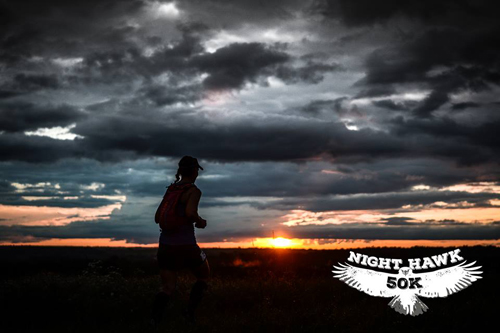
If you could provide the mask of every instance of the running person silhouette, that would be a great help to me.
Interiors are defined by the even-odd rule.
[[[168,190],[181,190],[175,209],[176,218],[181,222],[178,227],[161,229],[157,259],[160,270],[161,284],[161,290],[156,294],[153,304],[152,319],[154,324],[158,325],[162,318],[163,313],[175,289],[177,280],[177,271],[183,269],[190,269],[197,279],[192,288],[188,305],[183,314],[188,321],[194,323],[196,309],[202,298],[207,287],[210,274],[209,264],[205,254],[200,248],[196,241],[193,222],[197,228],[205,228],[207,224],[206,220],[200,217],[197,211],[202,192],[194,184],[198,174],[198,169],[203,169],[198,163],[197,159],[190,156],[185,156],[180,160],[175,182],[168,186]],[[155,220],[158,215],[159,207]]]

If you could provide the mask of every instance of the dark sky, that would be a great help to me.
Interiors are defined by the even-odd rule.
[[[203,193],[199,213],[208,220],[209,228],[196,232],[199,242],[237,241],[254,237],[269,237],[272,229],[284,236],[297,238],[356,239],[500,239],[500,95],[500,23],[494,1],[374,1],[370,0],[300,1],[245,1],[213,0],[164,2],[140,0],[30,1],[0,1],[0,242],[34,242],[54,238],[108,238],[143,244],[157,242],[158,228],[152,218],[166,186],[173,181],[178,160],[185,155],[197,157],[204,168],[196,183]]]

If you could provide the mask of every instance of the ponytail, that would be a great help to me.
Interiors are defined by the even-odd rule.
[[[176,180],[171,184],[174,184],[180,181],[180,170],[178,169],[176,175],[175,173]]]
[[[176,174],[175,173],[176,180],[170,185],[178,183],[180,181],[180,177],[181,175],[184,177],[190,176],[196,169],[192,168],[183,168],[179,167]],[[182,173],[181,171],[182,168]]]

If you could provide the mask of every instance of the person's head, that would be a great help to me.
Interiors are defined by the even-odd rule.
[[[179,182],[181,175],[183,180],[194,182],[198,175],[198,169],[204,170],[199,164],[196,158],[189,156],[185,156],[179,161],[178,166],[179,166],[176,175],[175,174],[176,180],[173,182],[175,183]]]

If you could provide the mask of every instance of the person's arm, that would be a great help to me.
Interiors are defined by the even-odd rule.
[[[191,221],[198,223],[203,221],[207,222],[205,220],[201,218],[198,214],[198,206],[202,193],[198,188],[194,188],[189,195],[186,207],[186,215],[190,220]]]

